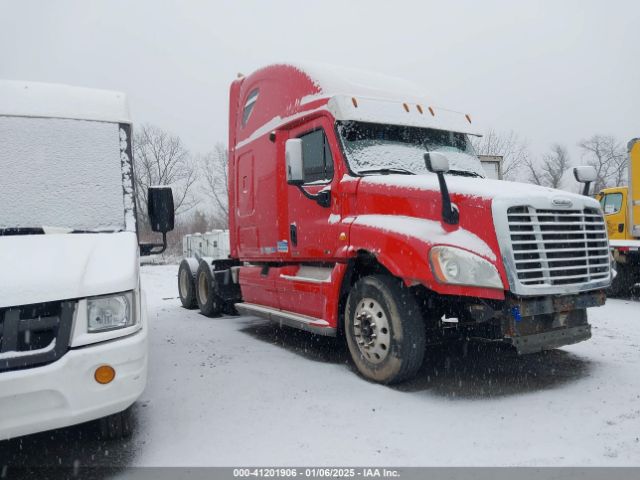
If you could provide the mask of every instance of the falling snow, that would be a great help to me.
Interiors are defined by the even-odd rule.
[[[638,326],[639,302],[610,299],[604,307],[590,310],[594,336],[589,341],[542,354],[518,357],[506,350],[472,347],[465,358],[460,348],[432,348],[417,379],[395,387],[376,385],[360,378],[351,366],[345,346],[339,341],[278,327],[253,317],[225,317],[211,319],[180,307],[176,292],[177,266],[143,266],[143,281],[149,301],[151,358],[148,388],[136,405],[137,429],[131,441],[103,443],[93,439],[93,430],[86,426],[44,433],[0,444],[0,458],[9,462],[61,462],[66,465],[142,465],[146,466],[255,465],[549,465],[619,466],[640,464],[640,330]],[[40,454],[45,447],[50,453],[45,457]]]

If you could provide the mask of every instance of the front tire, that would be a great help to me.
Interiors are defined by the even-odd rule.
[[[196,276],[195,288],[198,307],[203,315],[210,317],[219,316],[222,310],[223,303],[216,293],[214,287],[215,280],[212,273],[211,267],[204,261],[201,261]]]
[[[415,376],[423,362],[426,340],[425,326],[420,309],[414,297],[399,279],[384,275],[375,275],[362,278],[353,287],[349,295],[345,311],[345,330],[348,347],[355,366],[364,377],[377,382],[387,384],[397,383]]]

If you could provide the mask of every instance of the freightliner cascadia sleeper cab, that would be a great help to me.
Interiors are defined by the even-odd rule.
[[[331,68],[273,65],[233,81],[230,91],[229,134],[229,201],[230,257],[226,259],[184,259],[180,269],[180,295],[186,308],[198,305],[205,314],[213,315],[230,308],[322,335],[345,335],[354,364],[364,377],[387,384],[412,377],[422,363],[426,346],[451,337],[510,343],[519,353],[531,353],[590,339],[586,308],[602,305],[610,278],[608,243],[600,204],[592,198],[525,184],[486,179],[469,138],[480,133],[469,115],[441,108],[427,100],[412,84],[378,75]]]

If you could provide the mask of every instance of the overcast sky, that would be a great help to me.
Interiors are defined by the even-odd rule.
[[[535,153],[557,141],[570,147],[576,161],[576,142],[595,133],[612,134],[625,141],[640,134],[640,1],[446,1],[240,1],[124,1],[0,0],[0,78],[55,82],[126,91],[136,123],[150,122],[177,134],[195,151],[208,151],[217,141],[227,142],[228,86],[238,72],[248,73],[260,66],[288,60],[346,65],[401,77],[418,83],[436,104],[470,113],[482,126],[514,131],[528,140]]]

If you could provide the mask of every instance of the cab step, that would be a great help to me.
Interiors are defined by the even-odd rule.
[[[336,336],[337,332],[336,328],[330,326],[328,322],[323,319],[312,317],[265,306],[244,302],[233,305],[241,314],[248,315],[254,315],[277,323],[281,326],[284,325],[296,328],[316,334],[326,336]]]

